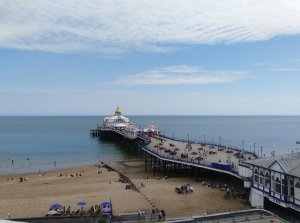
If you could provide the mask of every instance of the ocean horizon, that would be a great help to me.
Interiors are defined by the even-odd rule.
[[[25,172],[47,171],[56,168],[60,168],[91,164],[97,163],[101,161],[117,160],[135,158],[139,158],[139,153],[125,148],[113,141],[101,140],[97,138],[90,137],[89,130],[97,127],[97,123],[101,123],[105,116],[96,116],[0,116],[0,174],[27,173]],[[229,116],[225,115],[219,116],[211,115],[207,116],[177,115],[128,115],[129,119],[135,122],[138,127],[142,128],[146,128],[150,122],[154,122],[161,131],[165,135],[179,139],[192,140],[209,143],[214,143],[244,149],[248,151],[255,151],[269,157],[274,150],[276,155],[299,151],[295,142],[300,140],[300,116],[267,116],[263,115],[257,116],[252,115],[246,116]]]

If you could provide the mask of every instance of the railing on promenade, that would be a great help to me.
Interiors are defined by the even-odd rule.
[[[233,209],[228,212],[210,213],[206,215],[198,216],[193,216],[190,218],[186,220],[174,221],[169,221],[174,223],[177,222],[197,222],[202,223],[221,222],[225,222],[232,223],[249,221],[254,222],[260,222],[262,219],[262,222],[268,222],[273,218],[275,217],[274,214],[268,211],[261,209],[253,209],[239,210],[235,210]]]

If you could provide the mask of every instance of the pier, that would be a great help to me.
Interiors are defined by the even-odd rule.
[[[95,137],[101,136],[100,135],[100,130],[98,129],[91,129],[90,132],[90,136]]]
[[[253,153],[244,151],[244,147],[242,150],[231,148],[225,146],[190,140],[188,136],[188,141],[184,140],[174,139],[174,133],[172,138],[160,134],[160,130],[156,128],[152,122],[147,129],[140,129],[135,126],[134,122],[130,121],[127,117],[123,116],[119,107],[117,107],[114,114],[109,116],[105,117],[102,124],[98,124],[97,128],[89,130],[92,137],[97,137],[111,139],[131,148],[136,148],[143,152],[145,160],[145,171],[148,167],[148,164],[155,174],[157,170],[163,171],[165,174],[172,175],[172,173],[187,172],[193,173],[192,175],[200,169],[203,170],[213,171],[218,173],[227,174],[242,179],[239,175],[239,171],[238,167],[240,163],[257,158],[257,156]]]
[[[136,138],[137,139],[132,139],[126,138],[125,134],[125,130],[114,128],[107,128],[99,127],[96,129],[91,129],[90,132],[90,136],[93,137],[99,137],[106,138],[118,141],[119,142],[122,144],[130,147],[135,146],[138,144],[141,145],[146,145],[150,143],[151,141],[151,139],[147,136],[143,134],[138,134]]]
[[[91,129],[89,134],[93,137],[98,137],[107,138],[118,142],[127,147],[135,147],[144,152],[145,170],[152,169],[154,175],[159,172],[169,176],[174,176],[179,174],[187,176],[197,176],[198,169],[212,171],[233,176],[236,178],[241,179],[243,178],[238,174],[238,164],[246,160],[251,160],[257,158],[255,154],[234,148],[229,148],[225,146],[213,144],[201,143],[197,141],[183,140],[174,139],[161,135],[151,135],[140,132],[134,140],[125,138],[124,131],[114,128],[104,128],[99,127],[96,129]]]
[[[181,141],[164,137],[165,136],[154,136],[146,146],[142,146],[141,148],[145,153],[145,170],[149,166],[153,170],[154,174],[158,171],[170,176],[178,174],[180,172],[186,173],[187,176],[197,176],[198,169],[202,169],[230,175],[240,179],[243,179],[238,173],[238,164],[246,160],[251,160],[257,158],[254,154],[235,149],[222,146],[203,143],[192,141]]]

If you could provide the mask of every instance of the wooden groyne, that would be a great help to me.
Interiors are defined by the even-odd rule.
[[[140,192],[138,188],[131,180],[131,179],[119,171],[113,168],[109,165],[103,162],[100,163],[102,163],[102,167],[106,168],[107,170],[115,172],[119,174],[120,180],[121,181],[124,183],[126,183],[130,185],[130,188],[138,192]]]

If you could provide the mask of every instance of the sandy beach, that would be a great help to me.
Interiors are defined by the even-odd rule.
[[[0,176],[0,219],[5,217],[9,212],[12,218],[21,217],[30,217],[45,216],[52,203],[59,203],[66,206],[70,205],[74,211],[78,209],[77,202],[82,201],[87,202],[86,208],[88,208],[107,200],[111,199],[113,207],[113,214],[135,213],[139,210],[145,210],[148,214],[152,208],[165,209],[168,218],[175,218],[185,216],[200,215],[206,212],[220,208],[230,208],[235,209],[244,208],[248,208],[244,200],[237,198],[225,200],[223,191],[203,186],[201,182],[196,182],[194,178],[171,178],[163,179],[157,175],[154,177],[152,172],[144,173],[143,161],[135,160],[128,160],[124,161],[116,161],[107,163],[112,167],[128,177],[139,189],[138,191],[131,189],[125,189],[126,184],[119,181],[120,177],[119,173],[115,172],[103,167],[92,166],[76,167],[64,169],[58,169],[44,173],[37,173],[10,175],[8,176],[4,175]],[[185,195],[175,193],[175,188],[187,183],[192,184],[194,189],[193,193]],[[20,177],[27,178],[26,182],[19,182]],[[145,186],[139,187],[142,182]]]

